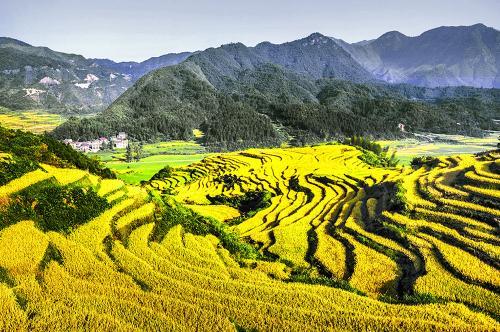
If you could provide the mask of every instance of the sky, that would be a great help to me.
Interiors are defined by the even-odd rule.
[[[376,38],[386,32],[396,30],[412,37],[432,28],[445,25],[469,25],[481,23],[500,30],[500,0],[343,0],[311,0],[307,1],[287,0],[176,0],[0,0],[0,35],[15,38],[36,46],[46,46],[57,51],[80,54],[92,58],[107,58],[117,61],[141,61],[150,57],[175,52],[202,50],[231,42],[241,42],[250,47],[264,41],[279,43],[298,39],[315,32],[353,42]]]

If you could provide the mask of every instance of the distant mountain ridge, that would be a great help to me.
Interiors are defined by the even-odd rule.
[[[0,37],[0,105],[15,109],[43,108],[55,112],[65,114],[76,114],[95,113],[104,109],[125,91],[138,79],[149,71],[181,62],[192,53],[168,54],[147,60],[141,63],[133,62],[118,63],[105,59],[88,59],[80,55],[70,54],[54,51],[46,47],[36,47],[12,38]]]
[[[470,26],[440,27],[425,32],[418,36],[412,37],[407,36],[397,31],[388,32],[376,39],[359,43],[349,44],[341,40],[335,39],[338,44],[351,54],[353,58],[378,79],[391,83],[406,83],[421,86],[431,87],[446,86],[466,86],[490,88],[500,88],[500,31],[480,24]]]
[[[156,57],[153,57],[141,62],[117,62],[107,59],[89,59],[101,66],[114,70],[118,72],[127,74],[132,76],[133,81],[134,81],[151,71],[159,68],[178,64],[183,61],[193,53],[190,52],[183,52],[179,53],[170,53]]]
[[[271,69],[281,73],[273,77],[278,81],[280,76],[293,77],[294,84],[286,87],[298,99],[315,100],[310,85],[312,80],[335,78],[360,83],[378,82],[403,83],[426,87],[463,86],[500,88],[500,31],[480,24],[471,26],[441,27],[427,31],[416,37],[410,37],[396,31],[387,32],[378,38],[350,44],[338,39],[314,33],[305,38],[281,44],[263,42],[251,48],[239,43],[233,43],[195,53],[185,52],[154,57],[142,62],[116,62],[106,59],[88,59],[80,55],[57,52],[45,47],[36,47],[12,38],[0,37],[0,105],[15,109],[43,108],[52,112],[77,115],[102,111],[120,96],[140,78],[153,70],[178,64],[189,58],[192,65],[202,68],[204,79],[221,91],[231,91],[238,80],[244,82],[247,91]]]
[[[191,57],[190,61],[203,65],[205,71],[209,72],[212,68],[218,71],[219,76],[234,78],[244,70],[253,70],[265,64],[279,65],[286,70],[312,79],[331,78],[343,79],[358,82],[374,81],[372,75],[353,59],[351,55],[329,38],[316,32],[305,38],[281,44],[273,44],[269,42],[264,42],[252,47],[248,47],[241,43],[226,44],[218,48],[210,48]]]

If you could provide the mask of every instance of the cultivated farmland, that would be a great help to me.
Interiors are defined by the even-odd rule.
[[[0,106],[0,122],[4,128],[17,129],[38,133],[50,132],[65,120],[60,115],[44,112],[46,111],[40,110],[14,111]]]
[[[142,188],[123,184],[120,180],[103,180],[80,170],[69,171],[47,166],[0,186],[0,209],[6,210],[17,194],[39,182],[54,181],[65,186],[78,185],[93,189],[111,205],[102,214],[65,232],[41,230],[35,221],[26,220],[4,227],[0,232],[0,293],[2,309],[9,314],[0,317],[0,330],[204,330],[257,330],[304,331],[312,330],[491,331],[500,329],[500,295],[498,221],[500,214],[499,155],[492,152],[480,156],[462,155],[422,161],[416,168],[375,168],[367,165],[358,158],[363,152],[345,144],[279,149],[255,149],[221,155],[211,155],[199,162],[177,169],[166,178],[157,178]],[[255,251],[242,251],[245,242],[251,243]]]

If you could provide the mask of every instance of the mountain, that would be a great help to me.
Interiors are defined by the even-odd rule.
[[[0,37],[0,45],[9,44],[17,45],[22,46],[32,46],[26,43],[12,38],[6,37]]]
[[[317,101],[316,97],[317,89],[313,82],[319,79],[328,79],[332,78],[360,82],[375,82],[373,76],[363,68],[342,48],[329,38],[318,33],[314,33],[307,37],[299,40],[282,44],[261,43],[254,47],[248,47],[241,43],[233,43],[214,48],[210,48],[202,52],[195,53],[186,60],[186,68],[191,71],[215,89],[225,93],[236,91],[243,93],[253,93],[255,89],[258,93],[271,94],[286,91],[288,96],[299,102],[304,100]]]
[[[57,52],[45,47],[35,47],[16,39],[0,37],[0,106],[16,109],[43,108],[54,112],[66,114],[76,114],[95,113],[104,109],[133,84],[138,79],[149,71],[165,66],[176,64],[188,57],[191,53],[169,54],[139,63],[134,62],[118,63],[104,59],[87,59],[80,55]]]
[[[494,120],[500,112],[500,91],[462,87],[438,88],[434,89],[409,85],[389,85],[377,80],[365,69],[335,40],[316,33],[298,41],[277,45],[266,42],[253,47],[235,43],[209,49],[192,55],[180,64],[151,72],[140,79],[101,114],[94,118],[72,119],[55,130],[54,135],[59,138],[88,139],[124,131],[137,140],[172,139],[191,139],[193,129],[201,129],[205,134],[203,143],[215,149],[237,149],[250,146],[271,146],[287,142],[302,143],[322,141],[349,135],[371,135],[381,137],[401,136],[399,124],[404,124],[407,130],[470,134],[478,134],[480,129],[495,129]]]
[[[107,135],[119,128],[137,139],[150,139],[157,137],[164,139],[188,139],[192,137],[192,129],[205,128],[207,142],[218,143],[222,140],[229,144],[243,140],[246,145],[263,144],[277,144],[286,138],[289,133],[278,130],[279,124],[262,109],[269,107],[269,103],[280,104],[283,99],[290,103],[318,103],[317,95],[320,89],[315,82],[319,79],[345,79],[349,77],[354,81],[367,82],[375,81],[371,75],[352,59],[348,53],[329,38],[316,33],[303,39],[288,43],[277,45],[266,42],[253,47],[248,47],[240,43],[229,44],[194,54],[179,65],[160,69],[145,76],[113,103],[109,108],[96,118],[81,120],[74,119],[58,129],[55,134],[60,137],[88,138],[102,133]],[[229,124],[229,128],[215,128],[216,124]],[[256,137],[263,130],[265,135]]]
[[[190,62],[209,84],[219,91],[226,93],[235,90],[251,94],[254,89],[268,90],[269,86],[261,83],[273,78],[272,86],[288,92],[287,96],[295,101],[316,101],[317,88],[311,82],[317,80],[340,79],[358,83],[371,83],[375,82],[402,83],[426,87],[461,86],[500,88],[500,32],[480,24],[471,26],[441,27],[430,30],[416,37],[410,37],[396,31],[388,32],[376,39],[350,44],[341,40],[314,33],[305,38],[281,44],[263,42],[254,47],[248,47],[240,43],[234,43],[196,53],[167,54],[140,62],[116,62],[106,59],[87,59],[80,55],[57,52],[45,47],[35,47],[21,41],[6,37],[0,37],[0,106],[16,109],[27,109],[40,108],[67,115],[78,115],[96,113],[105,109],[140,78],[151,71],[159,68],[178,64],[189,58]]]
[[[406,83],[421,86],[431,87],[444,86],[468,86],[490,88],[500,88],[500,31],[481,24],[470,26],[440,27],[427,31],[416,37],[410,37],[396,31],[388,32],[374,40],[351,44],[335,39],[338,44],[351,54],[354,59],[377,78],[390,83]]]
[[[373,76],[353,59],[351,55],[329,38],[318,33],[314,33],[307,37],[294,41],[281,44],[273,44],[269,42],[263,42],[254,47],[248,47],[240,43],[224,45],[218,48],[211,48],[193,55],[189,60],[203,68],[208,80],[218,88],[222,88],[225,83],[218,79],[237,79],[243,73],[254,70],[266,64],[272,64],[280,66],[286,71],[311,79],[330,78],[344,79],[356,82],[374,81]]]

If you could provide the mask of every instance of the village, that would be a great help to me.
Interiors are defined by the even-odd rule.
[[[119,132],[118,135],[110,137],[101,137],[97,139],[89,141],[76,141],[76,142],[71,139],[67,139],[63,140],[64,143],[70,146],[74,149],[80,152],[89,153],[87,152],[94,153],[101,151],[99,150],[108,149],[114,149],[127,148],[129,144],[128,135],[124,132]]]

